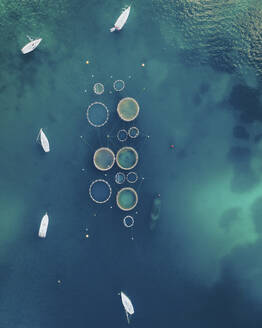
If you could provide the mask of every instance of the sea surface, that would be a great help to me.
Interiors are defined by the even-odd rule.
[[[133,302],[135,313],[131,318],[130,327],[151,328],[255,328],[262,326],[262,237],[262,2],[258,0],[155,0],[133,1],[129,18],[122,31],[113,33],[108,32],[123,9],[131,3],[126,1],[76,0],[1,0],[0,5],[0,184],[0,328],[76,328],[128,327],[119,292],[124,291]],[[108,146],[115,152],[126,143],[135,147],[139,155],[139,162],[135,170],[140,178],[134,186],[140,198],[137,207],[128,214],[117,208],[115,198],[120,186],[113,181],[117,166],[105,174],[93,166],[93,154],[98,147]],[[117,103],[124,97],[134,97],[140,105],[139,117],[131,124],[120,121],[116,111]],[[103,102],[109,110],[109,120],[102,128],[94,128],[88,123],[86,112],[89,105],[95,101]],[[106,179],[112,187],[112,196],[106,204],[96,204],[89,198],[89,186],[95,179]],[[149,230],[152,202],[155,193],[160,193],[162,201],[161,216],[154,231]],[[122,144],[116,138],[117,130],[136,125],[140,131],[139,138]],[[35,51],[23,56],[20,50],[28,41],[27,36],[44,39]],[[45,154],[36,140],[41,127],[50,141],[51,153]],[[46,240],[38,238],[39,223],[46,211],[50,219]],[[130,213],[135,219],[134,228],[124,228],[123,217]],[[125,90],[114,92],[113,83],[117,79],[125,80]],[[93,86],[97,81],[104,84],[105,92],[101,95],[94,94]]]

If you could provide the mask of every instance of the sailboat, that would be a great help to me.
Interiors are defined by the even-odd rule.
[[[43,132],[42,128],[41,128],[38,135],[37,140],[41,139],[40,140],[40,142],[42,147],[45,152],[49,152],[50,150],[49,142],[44,132]]]
[[[131,6],[130,6],[124,10],[121,14],[116,21],[114,25],[115,26],[110,29],[110,32],[114,32],[115,30],[119,30],[118,31],[122,29],[126,22],[128,18],[130,12]]]
[[[47,213],[46,212],[42,219],[40,225],[38,236],[41,238],[45,238],[46,236],[47,231],[49,222],[49,218]]]
[[[26,54],[32,51],[39,45],[42,40],[42,38],[37,39],[33,40],[31,37],[27,36],[27,38],[28,38],[30,42],[25,45],[21,50],[23,54]]]
[[[121,295],[122,304],[123,304],[125,311],[127,319],[128,325],[130,322],[130,315],[133,315],[134,313],[134,308],[131,301],[124,292],[121,291],[120,295]]]

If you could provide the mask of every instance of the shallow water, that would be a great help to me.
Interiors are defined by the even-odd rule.
[[[130,324],[136,327],[260,327],[262,320],[259,310],[262,299],[261,232],[262,117],[261,112],[261,5],[260,1],[232,0],[228,1],[178,0],[133,2],[128,22],[121,33],[110,33],[109,29],[126,3],[95,1],[4,1],[0,5],[2,46],[0,66],[1,151],[0,238],[0,328],[73,327],[124,327],[127,323],[118,293],[122,289],[131,299],[136,310]],[[93,167],[93,154],[98,147],[107,146],[115,152],[124,145],[135,147],[139,154],[139,162],[135,169],[140,179],[133,185],[140,198],[137,207],[129,213],[121,211],[115,204],[116,191],[129,184],[117,185],[113,177],[119,169],[115,166],[106,175]],[[140,113],[134,124],[140,129],[139,138],[122,143],[117,140],[117,131],[135,125],[119,121],[116,111],[117,102],[124,97],[134,97],[140,105]],[[102,128],[91,127],[86,118],[86,109],[94,101],[104,102],[109,110],[109,122]],[[112,188],[112,199],[103,205],[94,204],[88,194],[90,183],[99,178],[108,180]],[[149,215],[154,194],[160,192],[162,200],[161,216],[155,231],[149,231]],[[33,53],[23,56],[19,50],[27,40],[26,35],[42,37],[43,41]],[[45,155],[35,140],[41,126],[49,138],[51,153]],[[37,236],[41,218],[47,210],[50,217],[47,239],[41,241]],[[125,228],[122,221],[127,213],[135,217],[134,230]],[[125,89],[119,93],[113,90],[113,82],[118,79],[125,80]],[[92,88],[96,82],[102,82],[106,91],[101,95],[95,95]]]

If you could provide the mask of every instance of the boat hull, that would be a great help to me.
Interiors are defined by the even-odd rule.
[[[121,297],[122,303],[124,307],[126,312],[131,315],[134,314],[134,309],[131,301],[121,290]]]
[[[39,230],[38,235],[41,238],[46,238],[46,235],[48,227],[49,222],[49,218],[47,214],[47,212],[43,217],[41,221]]]
[[[37,39],[30,42],[24,46],[21,50],[21,51],[23,54],[27,54],[27,53],[31,52],[36,49],[42,40],[41,38],[39,39]]]
[[[50,147],[49,142],[45,134],[42,130],[41,128],[40,131],[40,139],[41,145],[42,147],[45,152],[50,152]]]
[[[118,31],[121,30],[126,23],[127,19],[128,19],[131,7],[130,5],[128,8],[123,11],[116,21],[114,25],[114,28],[111,29],[111,33],[112,32],[116,30]]]

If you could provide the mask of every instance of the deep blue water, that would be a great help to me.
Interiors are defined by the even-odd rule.
[[[120,33],[109,33],[110,28],[127,2],[121,1],[11,1],[3,0],[0,7],[1,23],[0,100],[1,128],[0,257],[0,328],[125,327],[127,322],[118,293],[122,290],[132,299],[136,313],[131,319],[130,327],[207,327],[261,327],[262,319],[260,308],[262,299],[261,225],[262,127],[261,84],[262,4],[255,0],[197,0],[160,0],[133,2],[128,22]],[[114,175],[118,170],[116,166],[105,175],[94,168],[92,160],[95,149],[108,145],[115,153],[122,145],[116,138],[117,131],[134,124],[121,122],[116,113],[116,106],[122,97],[134,97],[140,105],[140,113],[135,122],[140,131],[139,138],[123,144],[135,147],[139,154],[139,163],[135,169],[140,179],[134,186],[139,196],[138,206],[128,214],[123,212],[115,205],[115,196],[120,187],[114,183]],[[103,128],[91,127],[86,118],[86,109],[94,101],[102,101],[109,108],[109,121]],[[88,193],[90,183],[96,179],[106,179],[112,186],[112,196],[109,202],[99,205],[92,202]],[[162,200],[161,216],[154,232],[149,230],[149,216],[154,194],[160,192]],[[27,42],[26,35],[44,38],[34,53],[23,56],[19,49]],[[45,155],[35,140],[41,126],[49,137],[51,152]],[[46,240],[40,240],[37,235],[41,218],[47,210],[51,218]],[[133,230],[124,228],[122,220],[126,214],[134,215],[135,225]],[[119,94],[113,90],[113,81],[123,79],[127,86]],[[99,96],[94,94],[93,86],[97,81],[105,85],[105,93]]]

